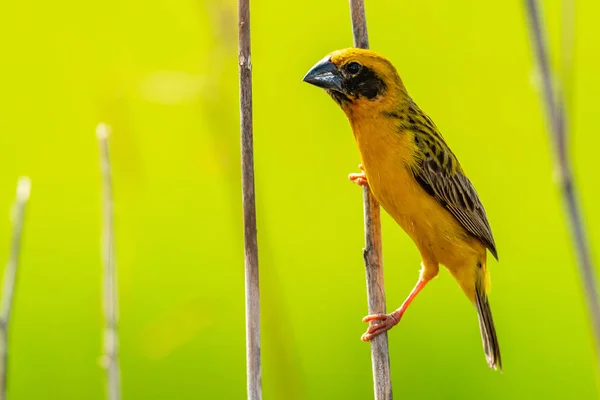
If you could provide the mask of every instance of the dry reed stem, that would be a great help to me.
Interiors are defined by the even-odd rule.
[[[252,76],[250,30],[250,9],[249,0],[238,0],[239,22],[239,65],[240,87],[240,119],[241,141],[242,187],[244,233],[245,277],[246,311],[247,394],[249,400],[260,400],[262,396],[260,343],[260,310],[259,287],[258,254],[256,218],[253,141],[252,108]]]
[[[572,45],[574,39],[573,32],[567,31],[574,29],[574,12],[573,5],[563,5],[563,50],[562,65],[563,71],[562,81],[554,87],[553,82],[553,75],[547,46],[548,40],[542,25],[539,7],[537,0],[525,0],[525,6],[529,21],[531,38],[538,66],[542,79],[542,100],[546,109],[546,116],[548,120],[551,145],[555,154],[555,167],[559,185],[563,199],[567,221],[570,226],[571,234],[577,258],[577,262],[586,300],[595,342],[598,367],[600,372],[600,307],[596,283],[595,269],[592,258],[584,222],[584,217],[580,208],[579,195],[574,182],[568,150],[568,133],[569,123],[566,105],[567,101],[566,97],[570,96],[571,76],[573,69]]]
[[[21,177],[18,182],[17,187],[16,196],[12,211],[12,238],[9,256],[4,275],[0,316],[0,400],[6,400],[7,396],[8,362],[8,335],[10,319],[13,309],[13,301],[17,279],[18,269],[23,231],[26,206],[30,196],[31,183],[29,178],[25,177]]]
[[[366,185],[363,189],[365,244],[363,252],[366,270],[367,291],[368,299],[368,314],[374,314],[386,313],[381,233],[380,208],[379,204]],[[390,371],[390,363],[387,332],[375,337],[371,342],[371,351],[375,400],[389,400],[393,399]],[[369,45],[364,4],[364,0],[350,0],[350,6],[355,47],[368,49]]]
[[[102,123],[97,126],[96,131],[100,149],[100,162],[102,178],[102,248],[103,270],[103,302],[105,327],[104,332],[104,353],[101,359],[101,364],[106,370],[107,400],[121,400],[121,384],[119,358],[118,319],[118,296],[117,273],[115,261],[114,209],[113,204],[113,191],[112,176],[109,152],[108,138],[110,131],[110,127]]]

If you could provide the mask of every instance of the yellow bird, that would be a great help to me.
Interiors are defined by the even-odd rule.
[[[433,122],[412,100],[395,68],[388,59],[372,51],[350,48],[333,52],[317,63],[304,77],[304,81],[326,90],[348,116],[361,157],[361,174],[350,174],[349,179],[361,185],[368,185],[375,198],[414,241],[421,255],[422,260],[419,280],[401,307],[389,314],[368,315],[362,321],[375,322],[361,338],[367,341],[397,325],[408,306],[429,281],[438,275],[439,264],[446,266],[477,310],[483,345],[488,365],[495,369],[502,369],[500,350],[487,296],[490,282],[486,259],[486,248],[497,259],[496,247],[484,208],[473,186]]]

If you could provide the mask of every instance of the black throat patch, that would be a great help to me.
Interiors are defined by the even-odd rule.
[[[327,90],[327,92],[334,100],[338,105],[342,105],[344,103],[351,103],[352,101],[350,98],[343,93],[336,90],[329,89],[331,90]]]
[[[364,66],[357,75],[353,77],[345,79],[343,84],[344,90],[347,94],[354,98],[363,97],[369,99],[373,99],[378,96],[385,94],[387,87],[384,81],[376,75],[374,71]]]

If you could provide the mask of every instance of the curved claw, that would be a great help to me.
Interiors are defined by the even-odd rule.
[[[389,314],[377,314],[369,315],[363,318],[363,322],[382,321],[377,324],[370,325],[365,333],[361,337],[361,341],[369,341],[381,334],[391,329],[391,328],[399,323],[400,318],[393,313]]]
[[[352,173],[348,175],[349,180],[359,185],[360,186],[366,186],[368,185],[367,178],[366,176],[364,167],[362,163],[358,165],[358,167],[361,171],[361,173]]]
[[[364,172],[364,171],[361,173],[352,173],[348,175],[349,180],[361,186],[363,186],[368,185],[366,176]]]

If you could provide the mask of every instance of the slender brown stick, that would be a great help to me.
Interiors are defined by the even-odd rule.
[[[567,219],[570,226],[571,234],[576,253],[580,275],[582,282],[595,341],[597,361],[600,369],[600,306],[596,283],[595,269],[590,251],[584,220],[579,204],[579,195],[573,178],[568,150],[568,123],[564,85],[570,85],[570,79],[568,75],[572,70],[572,66],[563,65],[563,86],[558,86],[555,91],[552,84],[552,75],[549,56],[547,48],[547,38],[543,29],[537,0],[526,0],[525,4],[527,13],[529,18],[531,37],[543,83],[543,95],[542,100],[545,104],[549,127],[550,138],[555,154],[555,161]],[[572,33],[563,32],[564,44],[570,44],[573,38]],[[566,17],[564,28],[573,28],[574,24],[569,21],[575,16],[571,14]],[[566,53],[564,60],[573,61],[571,55]],[[563,47],[563,52],[571,50]]]
[[[29,178],[25,177],[21,177],[18,182],[16,196],[12,212],[12,221],[13,225],[11,246],[8,260],[4,275],[3,284],[0,320],[0,400],[6,400],[7,396],[8,346],[8,334],[13,305],[13,300],[16,283],[23,230],[26,206],[30,195],[31,182]]]
[[[366,16],[364,4],[364,0],[349,0],[350,4],[350,8],[352,24],[354,46],[358,48],[369,49],[369,43],[367,27],[366,22]]]
[[[105,326],[104,337],[104,353],[102,359],[102,365],[106,370],[107,376],[107,400],[119,400],[121,396],[121,391],[119,357],[118,324],[118,296],[117,273],[115,262],[114,223],[113,192],[111,167],[109,153],[108,137],[110,129],[106,124],[99,124],[96,131],[100,149],[100,156],[102,179],[102,225],[103,233],[102,237],[103,277],[103,299]]]
[[[250,30],[250,11],[249,0],[238,0],[239,22],[239,64],[240,86],[240,111],[242,182],[244,229],[245,277],[246,311],[246,345],[247,367],[247,384],[248,400],[258,400],[262,397],[260,342],[260,310],[259,287],[258,256],[255,196],[253,146],[252,105],[252,76]]]
[[[386,312],[386,305],[384,285],[381,232],[380,208],[378,203],[366,185],[363,189],[365,244],[363,252],[366,270],[368,305],[368,314],[378,314]],[[392,400],[392,388],[390,372],[390,363],[387,332],[375,337],[371,342],[371,350],[375,400]],[[354,42],[354,46],[367,49],[369,45],[364,4],[364,0],[350,0],[350,5]]]

